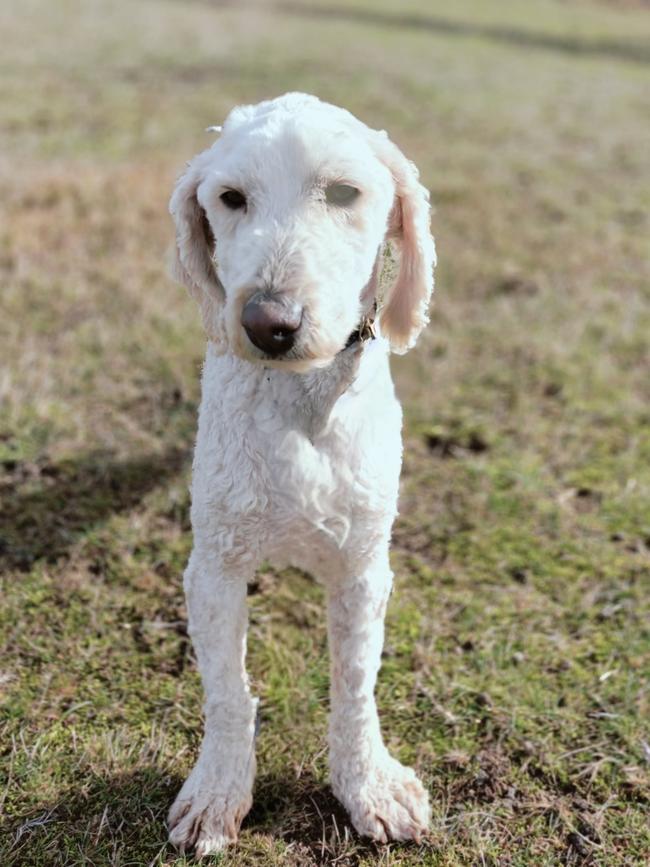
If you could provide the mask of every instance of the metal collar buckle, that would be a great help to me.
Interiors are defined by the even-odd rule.
[[[344,348],[347,349],[355,343],[364,343],[377,337],[377,333],[375,321],[377,310],[377,302],[375,301],[370,309],[361,320],[357,329],[351,333]]]

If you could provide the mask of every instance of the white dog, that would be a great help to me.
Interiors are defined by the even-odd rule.
[[[401,412],[389,373],[389,352],[409,350],[426,323],[436,254],[429,227],[428,191],[418,182],[418,172],[384,133],[370,129],[346,111],[304,94],[292,93],[273,100],[233,109],[214,145],[194,158],[177,184],[170,205],[177,232],[176,275],[198,301],[208,339],[192,485],[193,549],[185,575],[189,626],[206,695],[204,738],[198,760],[169,813],[170,840],[182,849],[194,846],[199,857],[232,843],[252,802],[256,706],[246,674],[247,583],[262,560],[307,570],[326,586],[331,663],[330,766],[333,791],[349,812],[357,832],[379,841],[419,839],[429,825],[428,795],[413,771],[392,758],[384,745],[373,695],[383,641],[385,612],[392,582],[388,545],[396,509],[401,458]],[[399,254],[399,269],[392,286],[382,289],[381,274],[386,243]]]

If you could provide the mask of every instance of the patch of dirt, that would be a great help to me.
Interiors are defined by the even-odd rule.
[[[425,441],[432,453],[439,457],[446,458],[457,458],[469,453],[480,454],[489,450],[489,444],[486,437],[481,431],[474,429],[465,429],[453,423],[449,426],[439,425],[433,426],[424,433]]]

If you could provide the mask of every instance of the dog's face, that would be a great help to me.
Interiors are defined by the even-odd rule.
[[[328,363],[341,350],[375,299],[384,242],[390,236],[401,246],[400,275],[385,299],[380,325],[398,351],[408,349],[426,321],[426,310],[432,286],[433,244],[429,231],[427,193],[417,180],[417,172],[383,134],[369,129],[347,112],[301,94],[290,94],[269,102],[238,108],[229,115],[218,142],[193,160],[176,187],[170,206],[177,228],[177,274],[199,300],[207,332],[222,348],[249,360],[300,371]]]

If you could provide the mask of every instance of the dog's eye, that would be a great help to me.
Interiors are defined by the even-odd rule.
[[[223,192],[220,196],[221,201],[231,210],[239,210],[245,208],[247,203],[245,196],[240,192],[234,189],[230,189]]]
[[[350,205],[360,195],[360,191],[356,187],[346,184],[331,184],[325,190],[325,197],[328,204],[344,207]]]

